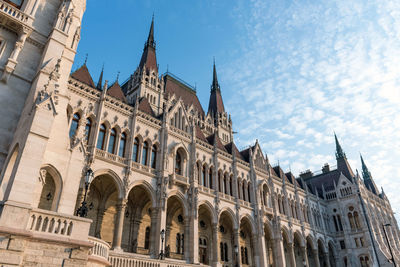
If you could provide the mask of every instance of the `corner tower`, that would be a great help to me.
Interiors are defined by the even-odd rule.
[[[218,80],[215,62],[214,60],[213,69],[213,78],[211,86],[210,96],[208,110],[207,114],[208,120],[212,122],[213,125],[217,128],[219,137],[225,144],[233,141],[232,128],[232,122],[230,116],[225,110],[222,97],[220,86]]]
[[[127,97],[128,103],[133,104],[135,103],[137,99],[147,98],[148,102],[157,116],[162,112],[163,98],[162,96],[163,80],[159,75],[156,53],[156,44],[154,36],[154,17],[153,15],[147,40],[145,43],[143,51],[139,65],[134,73],[126,83],[122,85],[122,88]]]

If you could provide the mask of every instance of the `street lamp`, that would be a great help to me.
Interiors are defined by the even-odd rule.
[[[163,259],[164,257],[164,249],[163,251],[164,245],[163,246],[165,235],[165,231],[163,228],[160,233],[162,245],[161,243],[161,250],[159,255],[159,259]]]
[[[239,250],[237,245],[234,246],[235,256],[236,257],[235,260],[236,260],[235,267],[239,267],[238,260],[238,252]]]
[[[396,265],[394,257],[392,251],[390,243],[388,239],[387,233],[385,227],[387,226],[391,226],[391,224],[387,223],[389,224],[384,224],[382,225],[386,240],[388,244],[389,251],[391,255],[391,259],[394,265],[394,267],[398,266]]]
[[[87,192],[90,184],[93,179],[94,176],[94,172],[89,168],[86,173],[85,178],[85,192],[83,201],[77,211],[77,215],[81,217],[87,217],[88,209],[87,205],[86,207],[86,202]]]

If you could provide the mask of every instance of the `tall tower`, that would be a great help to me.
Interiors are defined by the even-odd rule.
[[[0,226],[12,226],[16,228],[25,228],[27,223],[27,215],[34,199],[36,189],[41,178],[40,172],[43,156],[48,148],[50,137],[55,129],[63,129],[67,120],[68,88],[68,80],[80,38],[81,24],[82,18],[86,8],[86,0],[44,1],[23,0],[19,1],[1,1],[1,5],[9,5],[8,9],[14,12],[6,12],[0,11],[0,42],[3,47],[0,57],[1,72],[0,95],[0,159],[1,174],[0,179]]]
[[[141,99],[146,98],[156,115],[159,115],[162,111],[163,98],[162,95],[163,81],[162,77],[159,77],[158,66],[156,56],[156,43],[154,37],[154,16],[153,16],[147,40],[145,43],[141,59],[139,65],[134,73],[130,78],[129,81],[122,85],[124,91],[130,104],[134,104],[138,98]]]
[[[219,86],[218,80],[215,62],[214,61],[213,68],[213,78],[211,86],[210,96],[207,117],[211,120],[218,131],[219,138],[226,144],[233,140],[232,131],[232,122],[230,116],[225,110],[221,93],[220,84]]]

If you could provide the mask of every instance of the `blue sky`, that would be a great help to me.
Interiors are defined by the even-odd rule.
[[[74,68],[81,66],[88,52],[88,66],[96,81],[104,62],[106,78],[112,82],[120,70],[120,81],[125,80],[137,67],[148,32],[153,11],[155,15],[155,34],[160,72],[170,71],[196,87],[203,108],[207,109],[212,73],[212,62],[215,55],[219,79],[226,109],[232,116],[236,135],[235,140],[240,148],[244,148],[258,139],[272,164],[279,162],[284,170],[291,170],[296,174],[307,169],[318,171],[325,162],[335,166],[333,130],[336,132],[354,170],[360,167],[359,152],[361,152],[379,188],[383,186],[400,220],[400,168],[400,1],[380,0],[334,0],[330,1],[238,0],[176,0],[172,1],[140,0],[122,1],[88,0],[82,33]]]

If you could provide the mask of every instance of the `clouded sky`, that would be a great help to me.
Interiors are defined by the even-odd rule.
[[[236,134],[235,141],[241,149],[255,142],[256,137],[273,165],[279,161],[283,169],[297,174],[307,169],[318,171],[324,163],[336,165],[333,131],[337,134],[353,169],[361,170],[359,156],[360,151],[379,188],[383,187],[400,219],[400,94],[400,0],[333,0],[329,1],[239,0],[176,0],[172,1],[150,0],[115,1],[103,0],[88,0],[81,40],[74,68],[84,63],[85,54],[89,52],[88,65],[96,81],[103,62],[107,79],[114,81],[119,70],[121,81],[125,80],[137,67],[148,32],[151,17],[154,11],[158,61],[161,72],[169,70],[191,84],[195,85],[204,109],[207,109],[212,73],[212,60],[216,57],[218,74],[226,109],[232,116]]]

